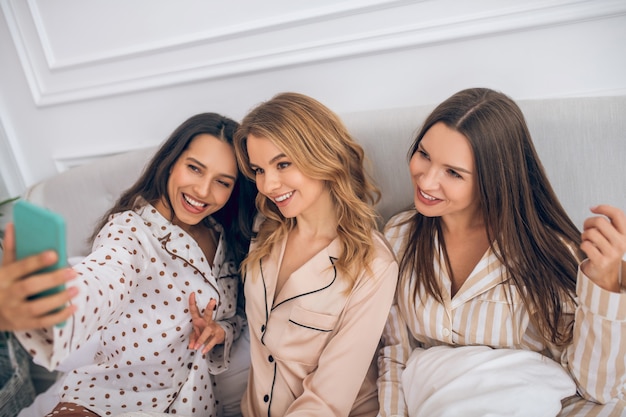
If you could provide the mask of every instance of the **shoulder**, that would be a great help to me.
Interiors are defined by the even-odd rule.
[[[385,238],[389,243],[393,250],[397,255],[400,251],[401,247],[407,238],[410,231],[410,227],[417,212],[416,210],[408,210],[397,214],[390,218],[384,228],[384,234]]]
[[[167,221],[157,212],[155,208],[148,204],[148,205],[132,210],[127,210],[111,214],[108,220],[103,226],[98,235],[99,238],[111,238],[115,239],[121,234],[142,235],[152,235],[156,231],[164,231],[166,228]]]
[[[414,209],[404,211],[400,212],[392,216],[387,222],[384,227],[384,231],[385,235],[391,230],[403,227],[410,223],[410,221],[418,212]]]
[[[364,276],[371,276],[375,278],[379,277],[392,278],[397,278],[398,268],[398,262],[395,254],[385,237],[378,231],[372,231],[373,247],[373,252],[369,268],[363,272],[365,272]],[[385,279],[386,282],[389,279]]]
[[[103,230],[110,229],[116,229],[122,227],[134,226],[145,223],[141,213],[131,210],[126,210],[120,212],[114,213],[110,215],[107,222],[103,226]]]
[[[382,287],[395,288],[398,274],[398,263],[395,255],[390,246],[382,234],[377,231],[371,231],[373,243],[370,260],[368,262],[368,266],[360,269],[355,280],[353,288],[362,291],[376,291]]]
[[[373,260],[379,262],[387,263],[391,262],[395,262],[395,256],[391,246],[385,237],[381,232],[376,231],[372,231],[372,236],[374,253]]]

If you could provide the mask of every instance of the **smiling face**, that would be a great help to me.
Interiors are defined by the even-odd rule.
[[[269,139],[249,134],[247,138],[247,150],[251,168],[254,173],[258,191],[274,203],[284,217],[291,218],[321,209],[325,205],[329,204],[330,195],[324,181],[311,178],[303,174],[290,158]]]
[[[189,145],[172,166],[168,180],[167,189],[174,213],[173,223],[187,231],[207,216],[214,213],[224,206],[230,197],[237,177],[237,166],[233,147],[227,143],[209,134],[200,134],[193,138]],[[170,211],[165,201],[161,199],[154,206],[164,217],[169,218]]]
[[[473,152],[466,137],[457,131],[447,127],[443,122],[437,122],[424,135],[417,149],[411,158],[409,166],[415,192],[414,201],[416,209],[426,217],[442,217],[443,219],[461,216],[475,216],[479,209],[479,201],[477,194],[475,168]]]

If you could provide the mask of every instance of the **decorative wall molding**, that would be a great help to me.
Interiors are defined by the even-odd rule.
[[[39,108],[144,90],[273,70],[292,66],[394,51],[399,49],[422,47],[479,37],[486,37],[626,14],[626,3],[622,0],[549,0],[519,3],[509,2],[499,8],[460,14],[449,13],[446,18],[421,20],[413,18],[442,3],[431,1],[383,0],[357,0],[338,2],[258,20],[243,22],[206,31],[147,43],[133,43],[131,38],[127,46],[59,58],[46,30],[46,15],[42,14],[37,0],[0,0],[4,14],[35,103]]]
[[[8,196],[13,196],[20,195],[26,188],[24,179],[18,166],[13,149],[14,148],[11,143],[4,124],[1,117],[0,120],[0,182],[2,182],[2,187],[0,187],[8,192]],[[0,195],[0,201],[4,197]]]
[[[341,19],[347,16],[370,14],[383,9],[398,7],[421,2],[426,0],[356,0],[337,2],[332,5],[286,13],[277,17],[253,20],[224,27],[211,28],[197,33],[191,33],[180,37],[158,40],[148,43],[131,45],[122,49],[104,51],[94,54],[78,56],[73,59],[57,58],[46,36],[46,32],[43,21],[35,0],[26,0],[33,18],[38,35],[47,59],[49,70],[66,70],[82,66],[95,65],[99,63],[119,61],[143,57],[149,54],[153,55],[167,53],[173,50],[192,47],[200,45],[213,44],[226,40],[247,38],[264,33],[274,32],[299,26]]]

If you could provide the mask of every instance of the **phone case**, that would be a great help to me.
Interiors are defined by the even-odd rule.
[[[18,260],[39,253],[46,250],[52,250],[56,251],[58,255],[58,263],[37,272],[47,272],[62,268],[67,266],[66,241],[66,228],[64,218],[56,213],[36,205],[25,200],[19,200],[14,204],[13,215],[15,230],[16,256]],[[62,290],[65,286],[59,286],[32,297],[35,298],[51,294]]]

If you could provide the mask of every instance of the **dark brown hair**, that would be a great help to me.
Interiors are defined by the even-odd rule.
[[[97,225],[91,238],[93,240],[112,214],[134,209],[139,196],[152,205],[163,197],[170,208],[171,219],[174,215],[167,190],[167,186],[171,169],[182,153],[186,150],[193,139],[200,134],[209,134],[232,146],[234,133],[239,126],[237,122],[215,113],[203,113],[192,116],[182,123],[170,136],[156,152],[144,170],[140,178],[128,189],[121,196],[110,210],[105,214]],[[241,174],[240,169],[231,196],[225,205],[211,216],[223,226],[229,247],[233,252],[238,263],[244,258],[247,252],[251,235],[253,218],[256,212],[254,202],[256,194],[256,188],[254,184]]]
[[[517,287],[529,311],[537,313],[530,315],[546,341],[558,345],[566,344],[572,339],[572,329],[564,316],[562,308],[565,302],[574,302],[578,259],[584,258],[579,249],[580,233],[561,205],[548,180],[533,144],[523,115],[516,103],[504,94],[486,88],[474,88],[458,92],[436,107],[427,118],[409,150],[409,159],[413,156],[426,132],[439,121],[467,138],[473,151],[480,204],[492,250],[505,267],[511,284]],[[432,262],[438,250],[442,250],[449,265],[439,217],[430,218],[417,213],[409,220],[411,224],[405,252],[400,262],[401,280],[417,279],[416,292],[421,283],[428,294],[442,301],[442,296]],[[441,248],[435,247],[436,236],[440,239]]]

